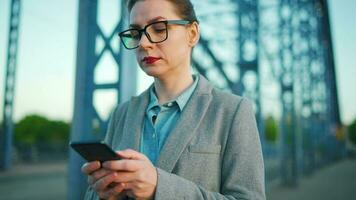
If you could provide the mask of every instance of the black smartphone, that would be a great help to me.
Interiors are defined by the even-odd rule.
[[[70,146],[85,159],[90,162],[93,161],[98,161],[103,162],[111,160],[119,160],[120,158],[116,153],[115,151],[111,149],[108,145],[103,142],[99,141],[101,142],[70,142]]]

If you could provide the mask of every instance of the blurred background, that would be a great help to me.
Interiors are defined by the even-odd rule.
[[[193,71],[204,75],[217,87],[247,97],[253,101],[262,144],[266,171],[266,190],[268,199],[355,199],[356,192],[353,188],[356,183],[356,93],[354,88],[356,84],[356,61],[354,57],[356,50],[356,27],[354,22],[356,2],[351,0],[193,0],[201,27],[201,39],[193,54]],[[85,179],[80,173],[80,167],[84,161],[68,148],[69,141],[90,140],[101,140],[104,136],[109,116],[115,106],[142,92],[151,84],[152,80],[140,71],[132,54],[121,46],[117,33],[127,27],[127,15],[123,0],[54,0],[50,1],[40,0],[25,1],[19,0],[0,0],[0,114],[0,199],[81,199],[86,186]]]

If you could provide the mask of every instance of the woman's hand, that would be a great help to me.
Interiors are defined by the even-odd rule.
[[[123,189],[127,195],[136,199],[153,199],[155,193],[157,182],[157,173],[156,169],[150,161],[146,156],[140,153],[133,150],[128,149],[126,150],[117,152],[122,159],[123,160],[110,161],[104,162],[102,172],[96,173],[95,178],[100,177],[104,174],[106,174],[105,179],[98,186],[98,188],[104,188],[112,182],[119,183],[121,185],[115,186],[114,190],[112,194],[119,194]],[[117,190],[115,189],[117,186]]]
[[[82,167],[82,172],[88,176],[88,184],[94,189],[98,196],[102,199],[121,199],[125,196],[123,184],[114,182],[113,181],[116,177],[117,174],[115,172],[101,167],[101,165],[99,161],[92,161],[94,162],[89,162],[84,164]]]

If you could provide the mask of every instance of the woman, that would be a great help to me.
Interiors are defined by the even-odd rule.
[[[220,91],[212,87],[206,79],[199,75],[192,75],[190,70],[192,49],[199,41],[199,27],[192,4],[189,0],[132,0],[127,3],[130,15],[130,29],[119,34],[122,41],[126,48],[135,50],[137,60],[142,70],[148,75],[154,77],[154,84],[139,96],[133,98],[116,109],[111,118],[105,140],[113,149],[120,150],[118,154],[123,160],[105,162],[101,165],[98,161],[84,164],[82,170],[88,177],[89,188],[85,199],[124,199],[128,197],[141,199],[265,199],[264,186],[264,169],[260,143],[254,115],[251,108],[251,104],[244,98]]]

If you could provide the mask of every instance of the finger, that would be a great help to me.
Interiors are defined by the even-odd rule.
[[[81,170],[83,173],[88,175],[99,169],[101,166],[100,162],[98,161],[94,161],[92,162],[88,162],[84,164],[81,168]]]
[[[119,151],[117,153],[121,158],[126,159],[143,160],[147,159],[147,157],[145,155],[131,149],[125,149],[127,150]]]
[[[124,184],[123,182],[124,190],[125,190],[133,192],[136,188],[135,182],[125,182]]]
[[[103,198],[109,198],[113,196],[117,196],[118,194],[122,193],[121,195],[123,196],[124,195],[123,190],[124,192],[124,185],[126,184],[122,183],[120,183],[118,184],[114,187],[108,190],[101,192],[100,196]]]
[[[137,173],[138,172],[127,172],[117,171],[119,172],[115,172],[118,174],[116,180],[114,181],[121,183],[125,183],[134,181],[138,180]]]
[[[128,160],[124,159],[126,160],[108,161],[103,163],[103,167],[110,170],[117,171],[128,171],[133,172],[138,170],[142,168],[144,163],[142,161],[134,160]]]
[[[107,169],[102,168],[92,173],[88,176],[88,184],[92,185],[93,184],[101,178],[113,172],[111,170],[107,170]]]
[[[111,173],[100,179],[94,183],[93,187],[98,193],[98,191],[102,191],[106,189],[107,189],[107,188],[110,184],[110,183],[114,182],[117,177],[117,173],[116,172],[112,172],[114,173]]]

